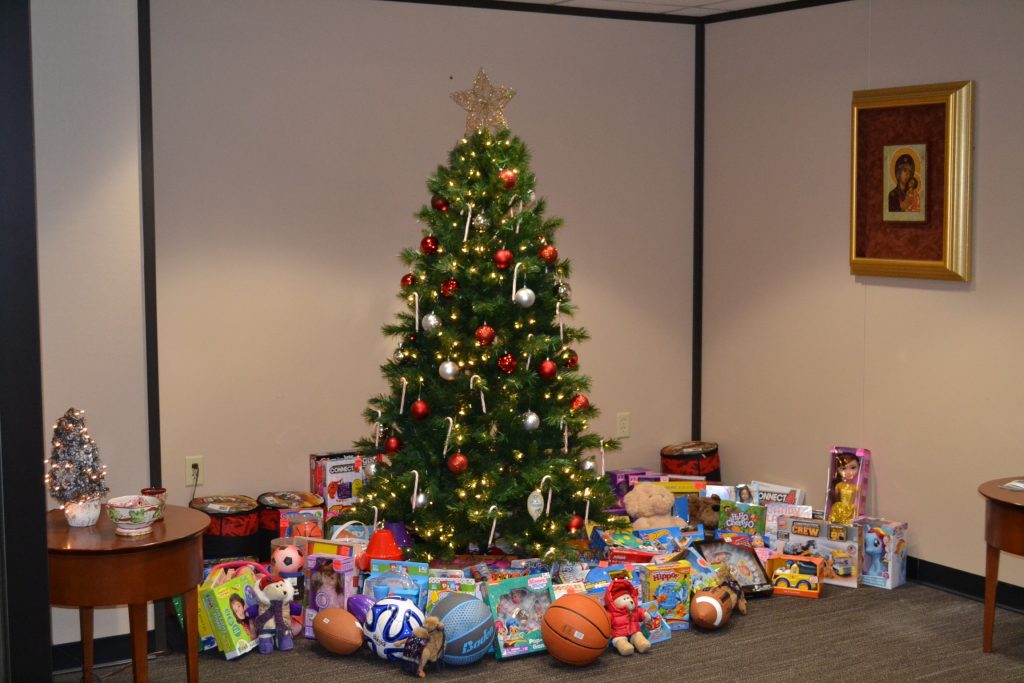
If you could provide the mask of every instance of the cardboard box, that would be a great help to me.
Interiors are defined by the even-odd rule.
[[[819,598],[821,593],[823,574],[823,561],[821,557],[789,555],[774,555],[766,561],[766,571],[772,582],[774,594],[813,598]]]
[[[353,558],[330,554],[314,554],[307,556],[305,561],[307,586],[304,616],[304,634],[306,638],[315,639],[313,628],[314,621],[319,611],[330,608],[345,608],[349,597],[357,592],[359,577]]]
[[[689,628],[689,602],[692,570],[688,561],[682,560],[674,562],[640,567],[644,585],[643,593],[645,601],[654,601],[658,603],[663,617],[671,630],[685,630]]]
[[[823,579],[825,583],[853,588],[857,587],[859,582],[861,549],[861,527],[854,525],[833,524],[824,520],[797,518],[783,516],[777,519],[778,532],[774,550],[781,554],[814,556],[823,558]]]
[[[246,608],[257,603],[255,590],[257,578],[251,573],[244,573],[216,586],[205,582],[199,589],[200,606],[209,622],[218,648],[228,660],[235,658],[256,648],[258,643],[254,624],[246,616]]]
[[[344,509],[352,506],[357,498],[361,496],[365,476],[364,457],[353,450],[310,454],[310,490],[323,498],[325,507],[330,512]]]
[[[876,518],[863,518],[856,523],[862,528],[863,559],[860,583],[864,585],[892,589],[902,585],[906,582],[907,535],[908,523]]]

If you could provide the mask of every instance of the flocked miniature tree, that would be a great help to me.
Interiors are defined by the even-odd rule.
[[[47,471],[45,481],[52,497],[64,505],[99,498],[109,491],[105,482],[106,466],[100,462],[98,448],[85,425],[84,411],[71,408],[54,424],[51,457],[46,461]]]
[[[371,400],[365,417],[376,427],[374,435],[355,444],[362,454],[385,453],[389,460],[368,483],[354,516],[369,522],[375,505],[384,520],[403,521],[417,542],[411,554],[423,558],[446,557],[473,547],[485,549],[495,529],[494,542],[510,552],[534,556],[563,556],[570,538],[582,533],[584,517],[600,523],[614,498],[593,457],[619,445],[587,431],[588,421],[598,414],[588,398],[589,378],[580,372],[576,345],[588,337],[584,329],[565,324],[574,311],[569,284],[570,263],[557,252],[555,236],[563,221],[545,217],[545,201],[535,197],[527,147],[508,131],[502,109],[515,93],[491,84],[481,69],[472,89],[451,95],[468,112],[465,136],[450,153],[448,166],[439,168],[427,183],[431,201],[416,215],[425,228],[418,248],[405,249],[400,257],[410,270],[401,279],[399,296],[407,308],[383,332],[400,340],[393,358],[381,367],[390,391]]]

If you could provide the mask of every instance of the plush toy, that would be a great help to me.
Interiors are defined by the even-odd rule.
[[[646,653],[652,646],[641,630],[642,623],[650,623],[651,617],[638,603],[637,590],[631,582],[625,579],[614,579],[609,585],[605,594],[605,608],[611,620],[612,644],[621,655],[626,656],[631,655],[635,652]]]
[[[740,614],[746,614],[747,610],[746,598],[739,584],[735,579],[727,565],[722,565],[718,570],[718,586],[694,593],[690,607],[690,621],[697,627],[710,630],[721,628],[728,620],[735,608]]]
[[[634,530],[641,530],[667,527],[686,526],[685,520],[672,514],[674,509],[675,499],[671,492],[666,488],[650,482],[638,482],[631,491],[624,496],[623,501],[627,513],[633,520],[632,524]]]
[[[693,495],[688,496],[689,526],[695,529],[699,523],[703,525],[706,536],[710,533],[713,537],[713,532],[718,529],[720,508],[720,497],[716,494],[708,497]]]
[[[294,585],[279,576],[264,576],[260,580],[256,593],[259,604],[250,607],[251,612],[260,609],[258,614],[253,615],[255,625],[259,633],[258,646],[260,654],[267,654],[273,651],[275,644],[278,650],[287,651],[293,649],[294,644],[292,631],[289,627],[291,616],[299,614],[302,608],[294,599]]]
[[[414,627],[412,636],[397,644],[403,645],[402,660],[402,668],[411,674],[414,670],[420,678],[425,677],[425,668],[428,663],[437,662],[437,669],[441,670],[443,663],[442,657],[445,647],[445,637],[444,624],[437,617],[429,616],[424,622],[423,626]]]

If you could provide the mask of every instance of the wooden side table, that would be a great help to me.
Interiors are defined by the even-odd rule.
[[[983,631],[983,652],[992,652],[992,647],[1000,551],[1004,551],[1019,555],[1024,555],[1024,492],[1002,489],[1000,485],[1015,479],[1024,479],[1024,477],[1010,477],[986,482],[980,485],[978,491],[986,500],[985,542],[987,547],[985,585]]]
[[[151,534],[135,537],[117,535],[104,507],[97,525],[81,528],[68,526],[63,511],[54,510],[47,513],[50,602],[54,605],[79,608],[83,658],[83,681],[92,681],[93,651],[93,608],[128,604],[131,636],[134,680],[140,682],[148,681],[147,636],[147,602],[183,594],[186,643],[187,678],[190,683],[198,681],[198,616],[197,587],[202,579],[202,536],[211,521],[206,514],[186,507],[167,505],[162,519],[154,524]]]

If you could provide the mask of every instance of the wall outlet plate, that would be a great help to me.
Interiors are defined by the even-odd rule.
[[[625,438],[630,436],[631,426],[631,414],[628,412],[617,413],[616,422],[616,438]]]
[[[204,456],[200,455],[185,457],[186,486],[199,486],[203,485],[204,471]]]

